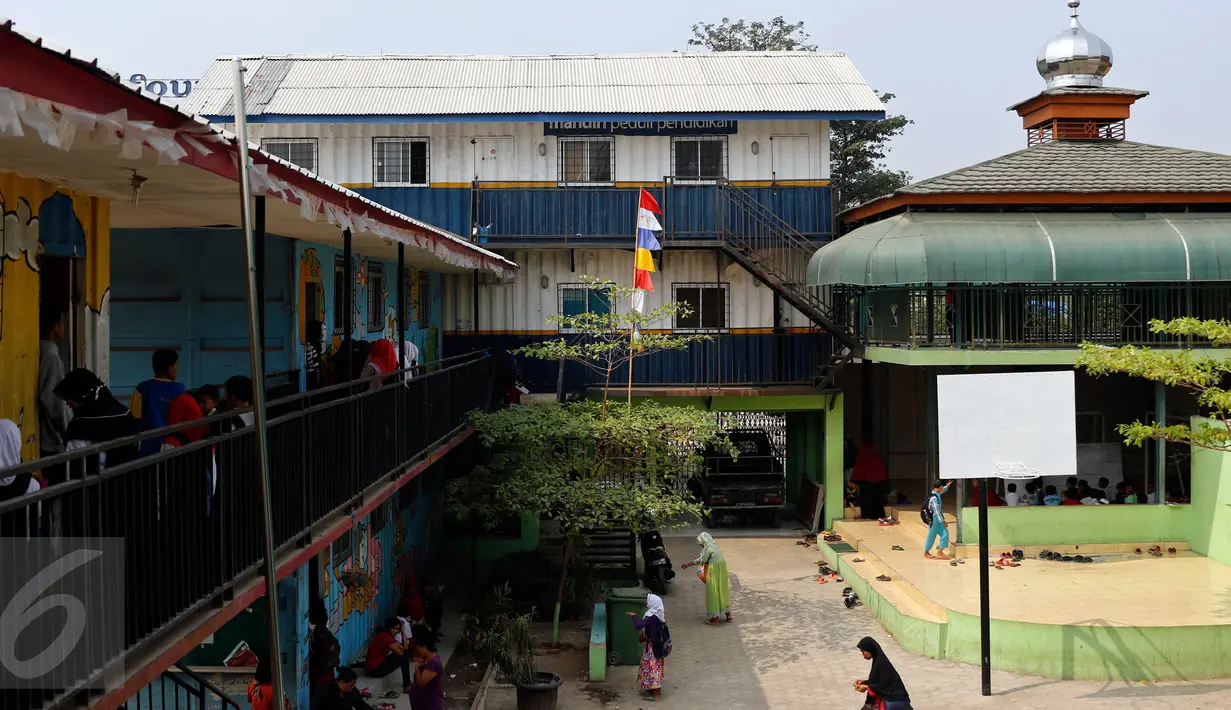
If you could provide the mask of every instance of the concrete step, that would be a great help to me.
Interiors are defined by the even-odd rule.
[[[937,623],[947,623],[947,611],[927,598],[921,592],[903,578],[881,558],[868,550],[857,553],[844,553],[839,556],[842,562],[841,568],[848,576],[854,574],[878,594],[882,596],[900,612],[913,617]],[[875,578],[882,575],[890,577],[890,582],[879,581]],[[856,557],[864,561],[852,562]]]
[[[899,590],[932,616],[944,618],[946,614],[944,608],[935,603],[916,587],[903,580],[903,576],[892,565],[893,555],[922,554],[922,538],[917,532],[904,525],[881,526],[875,521],[842,521],[835,524],[835,531],[857,549],[857,554],[846,553],[845,559],[856,556],[864,558],[869,566],[877,570],[873,573],[860,575],[878,585],[884,585],[884,582],[874,582],[876,576],[883,574],[889,576]],[[892,551],[893,544],[903,547],[903,551]],[[863,563],[852,563],[852,568],[857,568]]]

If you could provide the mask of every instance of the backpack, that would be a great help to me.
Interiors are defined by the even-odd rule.
[[[927,498],[920,511],[921,518],[924,524],[930,527],[932,524],[934,519],[934,515],[930,505],[931,499],[936,494],[932,493]]]
[[[668,626],[665,622],[659,622],[657,631],[651,635],[651,648],[655,658],[662,659],[666,658],[670,653],[672,649],[672,641]]]

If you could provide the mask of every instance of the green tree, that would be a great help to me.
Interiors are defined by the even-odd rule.
[[[817,46],[808,42],[810,37],[804,30],[804,22],[788,23],[781,15],[766,23],[741,20],[733,21],[725,17],[718,23],[696,23],[691,26],[693,37],[688,40],[688,46],[717,51],[817,51]]]
[[[687,305],[673,302],[664,304],[644,313],[631,309],[621,310],[621,305],[630,303],[636,289],[582,275],[581,280],[588,288],[586,303],[600,302],[609,304],[609,309],[583,312],[575,315],[552,315],[546,321],[563,331],[575,334],[571,339],[555,339],[522,347],[515,352],[528,357],[552,361],[566,361],[577,362],[603,377],[603,411],[606,411],[613,374],[622,367],[631,367],[636,358],[665,350],[684,350],[692,343],[711,339],[706,335],[678,335],[663,333],[644,332],[659,324],[690,313]],[[628,389],[628,403],[631,408],[631,379]],[[588,298],[592,294],[599,294],[600,298]],[[634,331],[638,332],[637,339],[632,338]]]
[[[908,184],[912,178],[907,172],[889,169],[883,162],[890,150],[889,141],[902,134],[913,121],[900,114],[877,120],[843,120],[830,122],[831,158],[830,172],[833,183],[837,187],[841,209],[846,209],[892,193]],[[883,104],[888,104],[894,97],[894,93],[876,93]]]
[[[446,489],[446,508],[455,519],[490,528],[512,515],[552,520],[565,540],[554,614],[556,639],[569,565],[586,542],[585,530],[629,527],[635,532],[662,527],[687,516],[700,516],[700,506],[688,496],[684,475],[700,468],[700,452],[708,445],[723,447],[726,440],[713,414],[693,408],[663,406],[650,402],[607,410],[602,403],[586,401],[563,404],[528,404],[471,416],[486,458],[470,474],[453,482]]]
[[[878,120],[856,120],[830,121],[831,157],[831,178],[838,191],[840,206],[845,209],[891,193],[909,183],[911,178],[907,172],[889,169],[884,161],[890,150],[889,144],[892,139],[903,134],[907,126],[914,123],[903,115],[894,115]],[[765,23],[723,18],[720,23],[699,23],[692,25],[693,37],[688,40],[688,46],[717,51],[817,51],[816,45],[810,43],[803,22],[787,22],[780,16]],[[877,92],[878,97],[884,105],[894,98],[894,94]]]
[[[1117,428],[1127,444],[1141,446],[1148,440],[1160,438],[1170,442],[1221,451],[1231,451],[1231,392],[1223,386],[1226,375],[1231,372],[1231,361],[1197,354],[1191,349],[1160,350],[1131,346],[1112,348],[1083,342],[1077,366],[1096,376],[1126,374],[1186,390],[1196,397],[1199,406],[1223,425],[1193,429],[1186,424],[1169,425],[1165,422],[1134,422],[1130,424],[1120,424]],[[1149,325],[1152,332],[1205,341],[1216,346],[1225,346],[1231,342],[1231,322],[1202,320],[1188,317],[1170,321],[1152,320]]]

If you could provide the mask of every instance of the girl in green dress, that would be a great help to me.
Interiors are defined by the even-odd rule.
[[[702,532],[697,539],[702,552],[694,561],[683,564],[682,568],[699,565],[704,568],[697,573],[706,585],[707,624],[717,624],[722,616],[729,622],[733,621],[730,609],[730,592],[727,566],[723,554],[708,532]]]

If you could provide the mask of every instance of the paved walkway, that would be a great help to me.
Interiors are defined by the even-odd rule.
[[[732,574],[734,624],[711,627],[704,625],[704,594],[691,570],[680,574],[665,602],[675,650],[666,665],[666,683],[661,703],[648,702],[635,688],[635,667],[610,668],[607,683],[589,685],[574,672],[561,690],[559,707],[569,710],[655,708],[674,710],[844,709],[860,707],[863,698],[850,687],[853,679],[866,677],[868,664],[854,648],[864,635],[875,636],[898,668],[919,710],[976,707],[1010,707],[1014,710],[1068,710],[1079,700],[1083,710],[1187,710],[1231,707],[1231,681],[1141,684],[1062,681],[997,672],[993,674],[993,697],[981,697],[979,668],[905,653],[862,606],[848,611],[841,602],[841,585],[815,583],[816,551],[797,546],[791,538],[719,538]],[[676,567],[695,555],[695,542],[671,538],[667,548]]]

